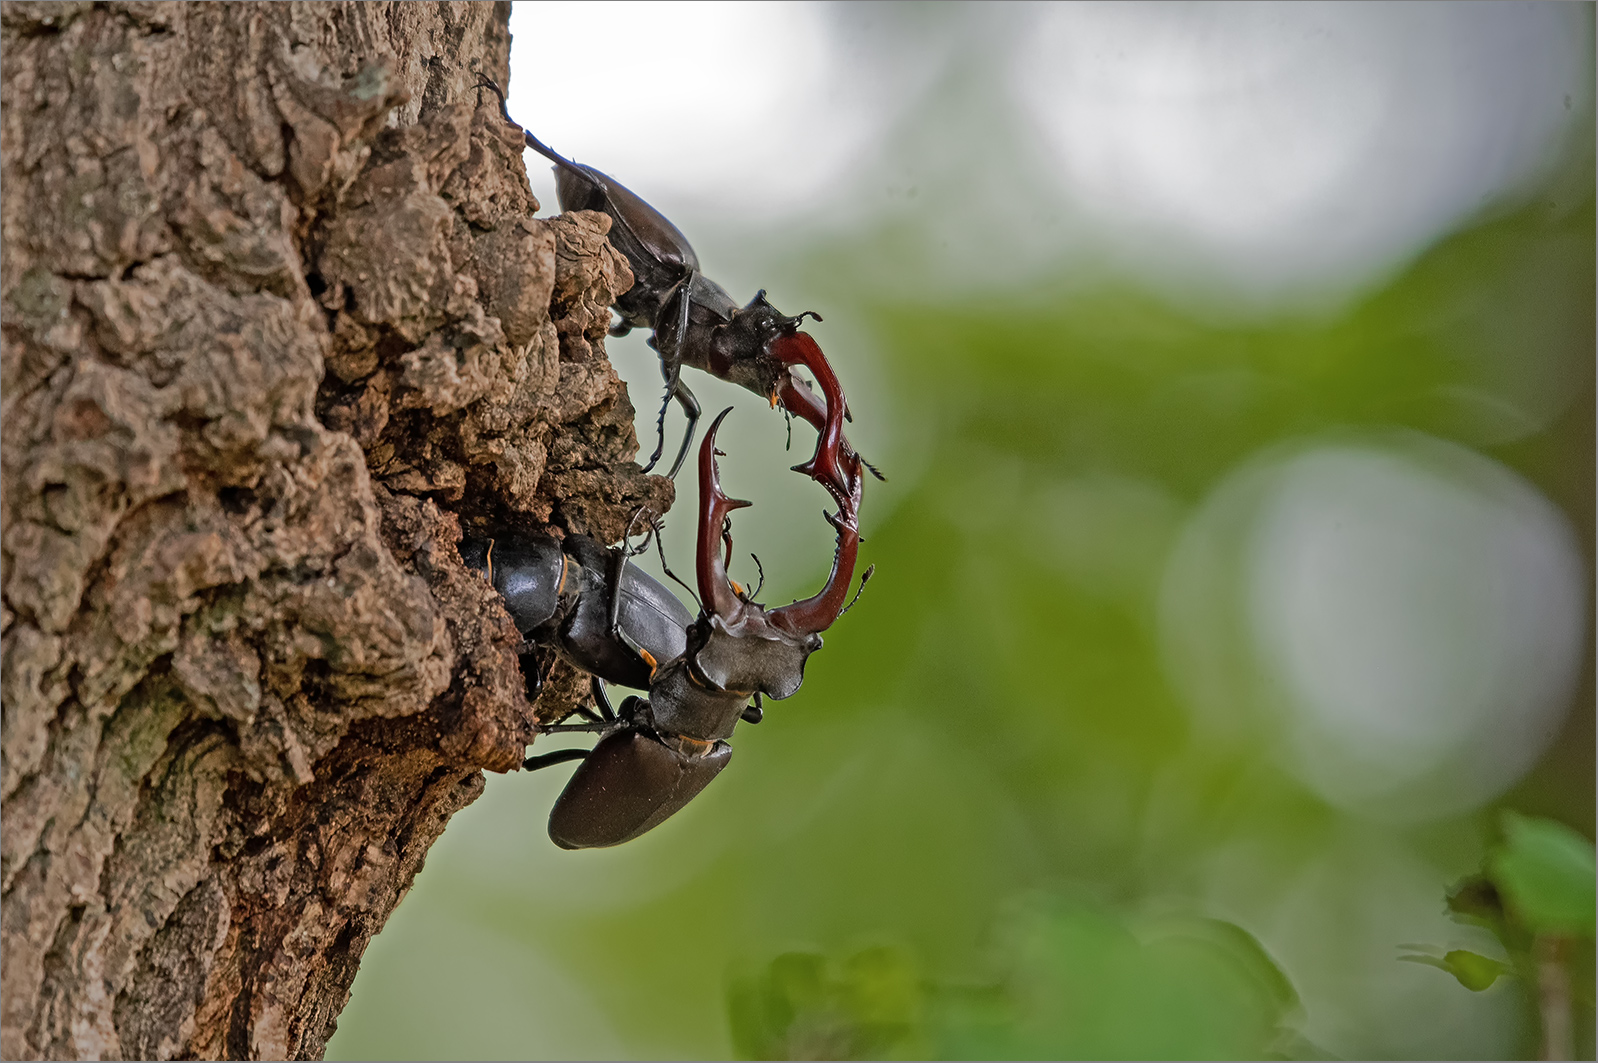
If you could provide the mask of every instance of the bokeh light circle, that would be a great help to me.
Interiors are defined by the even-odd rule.
[[[1021,37],[1012,71],[1014,90],[1055,159],[1058,177],[1070,197],[1141,271],[1190,273],[1199,265],[1243,288],[1274,296],[1311,286],[1356,286],[1398,264],[1482,206],[1547,171],[1590,96],[1586,13],[1576,4],[1134,4],[1043,5],[1032,32]]]
[[[825,9],[811,4],[618,3],[518,3],[513,10],[510,98],[514,117],[558,152],[613,175],[669,214],[686,206],[765,215],[803,203],[854,157],[881,119],[868,103],[853,72],[842,68]],[[534,189],[553,208],[552,182],[538,177]],[[529,151],[529,174],[543,175],[550,164]],[[592,46],[572,47],[573,40],[593,41]]]
[[[1400,820],[1424,820],[1477,807],[1513,784],[1545,752],[1569,706],[1581,658],[1586,602],[1584,565],[1565,516],[1523,478],[1476,453],[1428,437],[1405,435],[1315,445],[1267,455],[1245,465],[1217,489],[1189,524],[1167,570],[1162,607],[1167,660],[1198,713],[1201,733],[1241,742],[1259,738],[1275,743],[1284,764],[1308,787],[1338,806]]]

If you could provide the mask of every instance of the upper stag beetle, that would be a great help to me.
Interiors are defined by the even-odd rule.
[[[657,444],[644,471],[652,470],[664,451],[664,415],[674,397],[684,409],[689,424],[669,475],[674,477],[688,452],[701,409],[680,374],[686,364],[755,392],[823,431],[827,409],[794,370],[796,363],[812,364],[781,343],[796,337],[805,316],[822,318],[810,310],[789,318],[766,301],[764,289],[742,308],[722,287],[700,272],[698,257],[682,231],[640,197],[602,172],[559,155],[511,119],[502,89],[483,75],[478,84],[496,94],[504,121],[522,130],[526,145],[555,163],[558,203],[563,210],[594,210],[612,218],[609,240],[629,261],[636,283],[614,303],[621,320],[610,333],[623,336],[635,327],[653,329],[651,343],[660,357],[667,388],[657,423]],[[841,502],[851,493],[848,484],[828,485]],[[849,460],[848,469],[863,465],[881,478],[874,466]],[[825,359],[812,340],[813,359]],[[844,449],[850,460],[856,457],[845,441]]]
[[[583,535],[568,535],[561,543],[545,535],[463,542],[461,555],[501,593],[519,630],[593,674],[598,716],[580,709],[592,722],[555,729],[597,731],[602,735],[591,750],[563,750],[527,759],[529,770],[579,758],[583,761],[552,808],[548,828],[552,841],[566,849],[619,845],[652,829],[696,796],[730,760],[729,737],[739,719],[759,722],[761,696],[782,700],[799,689],[807,657],[822,646],[821,634],[841,615],[858,554],[859,470],[852,495],[828,519],[837,529],[838,543],[831,574],[823,590],[811,598],[771,610],[753,600],[754,593],[731,581],[725,568],[731,552],[730,512],[750,504],[723,494],[716,467],[715,436],[728,409],[713,422],[699,454],[700,505],[695,567],[701,608],[696,619],[668,589],[632,564],[627,544],[609,550]],[[611,709],[600,679],[648,691],[648,698],[627,697],[618,714]]]

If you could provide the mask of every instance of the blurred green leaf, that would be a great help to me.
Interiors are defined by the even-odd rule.
[[[854,954],[837,969],[820,953],[788,953],[778,957],[759,973],[736,975],[730,979],[728,993],[729,1018],[734,1045],[741,1057],[756,1059],[867,1059],[918,1058],[926,1055],[921,1031],[922,991],[914,966],[900,950],[874,947]]]
[[[1489,858],[1489,871],[1513,914],[1533,933],[1593,936],[1598,895],[1598,865],[1593,844],[1573,829],[1556,821],[1505,813],[1505,837],[1503,845]]]
[[[920,1020],[922,989],[914,966],[902,951],[883,946],[858,952],[844,963],[841,983],[844,989],[844,1003],[858,1023],[888,1027],[911,1027]]]
[[[1298,993],[1286,975],[1265,950],[1258,940],[1237,924],[1218,919],[1193,917],[1159,923],[1163,936],[1184,938],[1207,945],[1216,955],[1225,956],[1236,969],[1246,975],[1251,984],[1251,990],[1281,1017],[1288,1017],[1301,1007]]]
[[[1127,919],[1094,905],[1051,900],[1027,906],[1006,922],[998,949],[1006,974],[996,986],[934,988],[928,991],[905,953],[885,948],[865,949],[836,967],[818,953],[786,953],[758,972],[731,978],[727,998],[734,1044],[742,1057],[762,1059],[914,1058],[928,1055],[933,1044],[942,1058],[1251,1058],[1281,1054],[1284,1046],[1304,1044],[1284,1024],[1299,1011],[1299,998],[1290,981],[1254,938],[1235,924],[1204,918]]]
[[[728,991],[729,1020],[734,1043],[741,1057],[753,1059],[784,1059],[784,1040],[801,1008],[814,1005],[819,996],[824,958],[815,954],[787,953],[774,959],[767,969],[757,974],[736,975],[731,978]]]
[[[946,1058],[1256,1058],[1275,1054],[1294,1037],[1284,1024],[1298,1011],[1298,997],[1287,977],[1252,936],[1233,924],[1207,919],[1129,920],[1089,904],[1052,902],[1019,915],[1007,929],[1002,948],[1013,966],[1003,983],[1007,1002],[964,993],[942,1014],[940,1049]]]
[[[1416,953],[1400,956],[1401,960],[1435,967],[1451,974],[1466,988],[1474,992],[1483,991],[1492,986],[1500,976],[1514,973],[1507,964],[1468,950],[1452,950],[1440,956],[1423,953]]]

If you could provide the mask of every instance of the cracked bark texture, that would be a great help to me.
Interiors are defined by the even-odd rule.
[[[597,213],[537,219],[517,137],[473,88],[477,70],[508,80],[507,3],[0,4],[1,227],[0,585],[3,589],[3,740],[0,744],[0,1053],[6,1057],[317,1058],[324,1051],[366,945],[399,902],[451,815],[482,792],[484,771],[515,770],[540,721],[562,715],[583,692],[576,675],[558,675],[530,707],[516,658],[519,637],[487,585],[460,565],[460,529],[549,528],[615,541],[637,506],[669,507],[671,483],[639,474],[630,402],[603,353],[609,303],[632,282]]]

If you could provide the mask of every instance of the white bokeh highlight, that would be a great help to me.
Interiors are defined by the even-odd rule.
[[[1427,437],[1409,435],[1303,446],[1260,456],[1223,481],[1191,520],[1168,566],[1162,605],[1162,639],[1173,677],[1195,709],[1200,734],[1224,741],[1273,744],[1282,765],[1331,804],[1387,820],[1417,822],[1467,811],[1498,796],[1531,769],[1553,739],[1571,705],[1586,637],[1587,583],[1581,554],[1567,519],[1526,480],[1477,453]]]
[[[1348,285],[1400,262],[1496,198],[1524,186],[1556,160],[1573,119],[1588,112],[1589,12],[1578,5],[1551,3],[1074,4],[1039,7],[1033,30],[1018,43],[1014,88],[1053,155],[1064,191],[1120,254],[1152,272],[1215,269],[1229,282],[1270,295],[1308,286]]]
[[[815,195],[851,159],[874,128],[875,112],[871,107],[845,105],[858,80],[842,63],[823,6],[793,3],[625,2],[594,4],[520,2],[513,8],[510,100],[513,117],[558,152],[611,175],[664,209],[712,207],[737,214],[780,212]],[[554,208],[553,182],[535,181],[535,190]],[[529,151],[529,173],[546,173],[550,163]],[[572,47],[581,38],[601,42],[595,47]]]
[[[1458,811],[1492,798],[1530,769],[1557,731],[1573,692],[1584,634],[1585,579],[1574,536],[1561,514],[1529,484],[1506,469],[1459,448],[1439,446],[1425,455],[1353,447],[1316,450],[1289,463],[1256,528],[1248,593],[1253,632],[1263,660],[1287,692],[1293,711],[1292,754],[1306,781],[1339,804],[1359,803],[1404,791],[1415,812]]]
[[[1591,121],[1591,7],[1551,2],[870,5],[626,2],[590,4],[521,1],[512,13],[512,114],[557,150],[614,176],[704,239],[755,232],[767,258],[791,254],[798,236],[907,225],[924,239],[912,261],[883,264],[879,283],[932,291],[1007,287],[1055,267],[1113,268],[1176,295],[1200,297],[1213,307],[1336,306],[1373,286],[1471,217],[1530,188],[1563,157],[1572,128]],[[554,207],[547,162],[529,154],[536,193]],[[758,265],[762,250],[744,247],[737,254]]]

